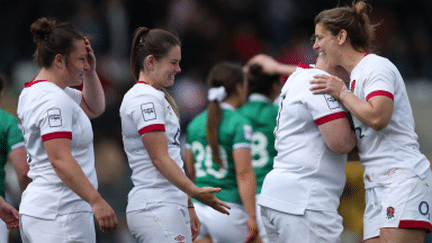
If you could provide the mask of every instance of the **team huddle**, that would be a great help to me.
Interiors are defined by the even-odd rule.
[[[371,53],[375,28],[367,15],[372,6],[359,0],[351,5],[322,11],[316,16],[313,49],[317,52],[316,64],[283,65],[264,53],[257,55],[244,64],[227,61],[215,64],[207,76],[208,94],[208,107],[190,122],[187,128],[184,159],[181,151],[179,110],[174,99],[166,89],[174,84],[176,74],[181,72],[181,40],[168,30],[139,27],[134,33],[130,57],[131,67],[136,83],[125,93],[119,110],[123,145],[132,174],[133,187],[129,193],[126,214],[127,227],[136,242],[189,242],[200,243],[273,242],[340,243],[343,226],[338,209],[345,182],[345,167],[348,160],[359,161],[364,167],[365,203],[363,238],[366,243],[389,242],[423,242],[426,234],[432,230],[429,208],[432,203],[432,181],[431,164],[419,149],[411,107],[402,77],[396,67],[386,58]],[[0,118],[8,122],[1,126],[0,140],[6,149],[1,151],[0,165],[4,166],[7,159],[12,160],[23,192],[18,211],[5,201],[4,182],[0,183],[0,230],[0,242],[7,242],[7,228],[19,228],[22,242],[96,242],[95,218],[102,232],[113,232],[119,223],[113,208],[99,195],[93,146],[93,130],[90,120],[101,115],[105,109],[105,96],[96,69],[96,59],[89,40],[72,25],[41,17],[30,26],[37,47],[34,57],[40,71],[34,79],[26,83],[19,97],[17,113],[19,121],[0,109]]]

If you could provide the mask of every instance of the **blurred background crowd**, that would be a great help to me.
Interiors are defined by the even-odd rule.
[[[88,36],[96,55],[98,72],[104,87],[107,101],[107,111],[94,121],[96,164],[99,180],[99,192],[115,209],[122,223],[115,233],[106,234],[98,232],[98,242],[132,242],[124,218],[127,195],[131,186],[129,170],[122,146],[118,109],[124,93],[135,83],[129,67],[129,56],[131,40],[134,30],[140,26],[169,29],[178,35],[182,41],[182,73],[176,76],[176,83],[170,90],[179,105],[183,131],[191,120],[206,107],[206,76],[210,68],[219,61],[236,61],[243,64],[255,54],[266,53],[285,64],[313,63],[315,58],[310,39],[314,31],[313,17],[322,10],[352,2],[342,0],[114,0],[0,0],[0,72],[7,76],[8,82],[0,107],[16,115],[16,102],[24,82],[30,81],[38,71],[31,59],[35,49],[29,29],[31,23],[40,17],[55,17],[60,20],[70,22]],[[373,8],[371,15],[372,21],[381,23],[377,32],[374,52],[390,59],[400,70],[406,82],[412,105],[422,152],[432,159],[432,17],[432,0],[369,0]],[[362,167],[357,161],[347,165],[347,185],[341,201],[340,211],[344,219],[345,229],[342,242],[361,242],[362,218],[364,207],[364,194],[362,178]],[[9,200],[17,205],[19,201],[18,190],[13,178],[8,179]],[[10,242],[19,242],[16,230]]]

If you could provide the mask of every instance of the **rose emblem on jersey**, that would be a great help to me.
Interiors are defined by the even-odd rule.
[[[388,207],[387,210],[387,219],[390,219],[394,217],[395,209],[392,207]]]
[[[354,79],[351,83],[350,87],[350,91],[353,92],[355,88],[356,79],[355,81]]]
[[[177,241],[180,243],[182,243],[185,238],[184,236],[180,235],[179,235],[173,239]]]

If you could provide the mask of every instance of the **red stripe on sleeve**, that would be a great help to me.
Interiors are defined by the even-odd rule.
[[[367,94],[366,101],[367,101],[371,98],[375,96],[386,96],[392,99],[393,101],[394,99],[394,95],[391,93],[387,91],[380,90],[378,91],[371,92],[368,96]]]
[[[59,138],[63,138],[72,139],[72,132],[53,132],[55,133],[51,133],[43,135],[42,136],[42,141],[44,142],[48,140]]]
[[[398,227],[401,228],[419,229],[425,229],[429,234],[432,230],[432,225],[428,222],[423,221],[407,220],[401,220]]]
[[[139,130],[139,134],[142,136],[144,134],[151,131],[165,131],[165,128],[163,124],[152,124],[154,125],[150,125],[143,128]]]
[[[347,118],[347,114],[344,112],[337,112],[339,113],[334,113],[320,118],[316,120],[315,119],[315,124],[318,126],[327,122],[341,118]]]

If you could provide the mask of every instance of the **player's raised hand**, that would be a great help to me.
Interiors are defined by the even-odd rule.
[[[221,191],[221,188],[205,187],[201,187],[203,188],[199,188],[198,193],[192,196],[192,197],[205,204],[224,214],[225,214],[229,215],[229,211],[226,209],[230,209],[230,207],[225,203],[216,197],[216,196],[213,194]]]
[[[87,37],[85,38],[84,39],[86,46],[86,47],[88,54],[88,59],[89,67],[88,74],[91,74],[96,71],[96,58],[95,56],[89,40]]]

